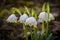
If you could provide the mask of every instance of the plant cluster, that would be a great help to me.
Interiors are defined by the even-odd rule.
[[[38,16],[36,12],[37,11],[32,8],[32,10],[29,9],[28,7],[24,6],[24,9],[25,9],[23,14],[17,8],[12,8],[12,14],[7,18],[7,22],[10,22],[10,23],[18,23],[19,22],[23,24],[24,35],[25,35],[26,40],[28,40],[28,35],[27,35],[27,28],[26,28],[26,25],[29,25],[30,26],[30,35],[31,35],[31,40],[54,40],[52,39],[52,33],[49,32],[49,23],[51,20],[54,20],[54,16],[52,15],[52,13],[50,13],[50,6],[49,6],[49,3],[44,3],[42,7],[42,12],[40,12],[40,14]],[[39,22],[41,22],[42,23],[42,30],[40,30],[40,34],[39,35],[37,34],[37,20],[39,20]],[[18,12],[19,15],[20,15],[19,20],[18,17],[16,17],[15,12]],[[32,31],[32,26],[34,27],[34,31]],[[44,22],[46,23],[46,29],[44,24]],[[34,32],[32,33],[32,32]],[[34,33],[34,34],[33,34]]]

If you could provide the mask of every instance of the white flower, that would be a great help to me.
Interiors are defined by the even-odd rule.
[[[7,20],[7,22],[9,22],[16,23],[18,18],[14,15],[16,14],[13,14],[9,16]]]
[[[48,14],[45,12],[41,12],[38,17],[40,19],[43,21],[47,21],[48,19]]]
[[[28,16],[27,14],[22,14],[24,15],[20,16],[19,20],[21,23],[27,21],[25,20],[29,17]]]
[[[40,19],[38,20],[39,22],[46,21],[44,22],[54,20],[54,17],[50,12],[49,17],[48,19],[48,13],[45,12],[41,12],[38,17]]]
[[[52,20],[54,20],[54,17],[52,13],[50,13],[49,16],[49,21]]]
[[[37,25],[37,21],[36,20],[34,17],[28,17],[30,18],[26,19],[26,23],[25,21],[26,25],[32,24],[31,25],[35,26],[33,25]]]

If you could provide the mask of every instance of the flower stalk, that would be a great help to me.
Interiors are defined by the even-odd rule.
[[[37,28],[36,24],[35,26],[34,24],[34,34],[35,40],[38,40]]]
[[[42,7],[42,12],[43,12],[47,11],[45,9],[46,3],[44,3]],[[42,31],[44,31],[44,20],[42,20]]]
[[[32,28],[30,24],[30,30],[31,40],[33,40],[33,37]]]
[[[48,37],[49,25],[48,21],[46,24],[46,37]]]
[[[50,10],[49,3],[47,3],[47,9],[46,7],[47,11],[46,9],[48,15],[48,19],[46,23],[46,37],[48,37],[49,25],[49,16]]]
[[[23,24],[24,36],[25,34],[26,40],[28,40],[27,30],[26,29],[25,24]]]
[[[44,20],[42,23],[42,31],[44,31]]]

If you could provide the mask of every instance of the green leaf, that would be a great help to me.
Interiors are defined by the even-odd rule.
[[[49,35],[46,40],[53,40],[52,37],[52,33],[50,34]]]
[[[12,11],[13,15],[16,11],[19,15],[22,15],[19,9],[18,9],[14,7],[13,7],[11,11]]]
[[[30,30],[31,40],[33,40],[33,38],[32,27],[30,25]]]
[[[43,40],[44,38],[44,31],[45,30],[41,31],[39,36],[39,40]]]
[[[31,16],[30,11],[28,7],[24,6],[25,10],[25,14],[27,12],[29,16]]]
[[[47,3],[46,10],[46,11],[48,15],[48,21],[46,23],[46,38],[48,36],[49,26],[49,18],[50,8],[49,3]]]
[[[38,28],[34,27],[34,31],[33,40],[38,40],[37,29]]]
[[[11,13],[14,14],[15,14],[15,8],[13,8],[15,7],[11,8]]]
[[[42,12],[45,12],[46,11],[45,6],[46,8],[46,3],[44,3],[42,7]]]
[[[31,12],[33,17],[37,18],[37,15],[36,10],[32,9],[32,11]]]
[[[33,8],[32,11],[31,10],[32,13],[33,18],[35,16],[35,12]]]
[[[28,40],[27,29],[24,23],[23,26],[24,34],[26,38],[26,40]]]
[[[46,10],[49,15],[50,12],[50,7],[48,2],[47,5]]]

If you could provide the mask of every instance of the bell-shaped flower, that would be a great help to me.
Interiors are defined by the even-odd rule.
[[[48,16],[48,13],[44,12],[41,12],[38,17],[40,19],[38,20],[39,22],[46,21],[44,22],[54,20],[54,16],[50,13]],[[49,15],[49,19],[48,17]]]
[[[19,21],[22,23],[24,23],[28,17],[28,15],[26,14],[22,14],[24,15],[20,16]]]
[[[7,22],[13,23],[17,23],[17,19],[19,18],[14,15],[16,14],[14,14],[10,15],[7,19]]]
[[[41,12],[38,17],[40,19],[43,21],[47,21],[48,19],[48,14],[45,12]]]
[[[30,24],[34,26],[35,25],[37,25],[37,22],[35,18],[33,17],[29,17],[28,19],[27,17],[25,24],[28,25]]]

